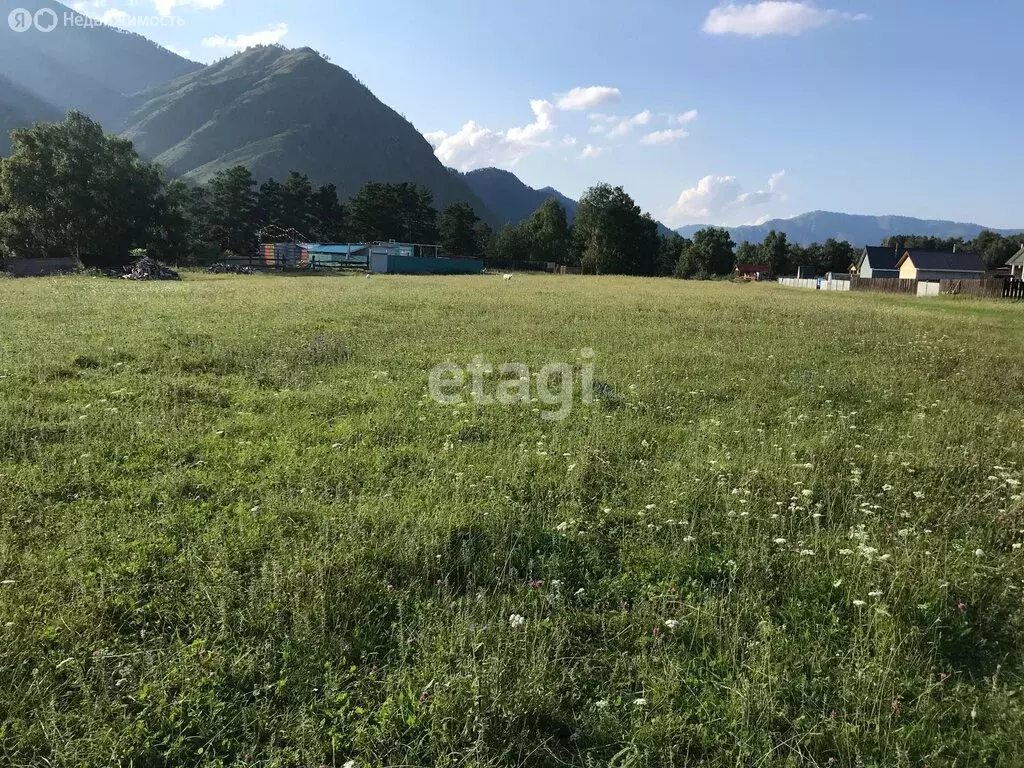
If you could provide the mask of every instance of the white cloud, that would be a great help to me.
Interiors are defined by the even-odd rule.
[[[514,166],[524,157],[538,148],[550,146],[549,135],[555,127],[554,119],[555,109],[551,102],[537,98],[530,102],[535,121],[525,126],[511,128],[505,131],[497,131],[481,126],[474,121],[467,122],[453,135],[441,130],[423,134],[435,149],[435,154],[445,165],[464,171],[487,166]]]
[[[218,48],[239,51],[258,45],[267,45],[279,43],[288,33],[289,29],[287,24],[282,22],[271,26],[262,31],[249,34],[241,34],[233,38],[229,38],[222,36],[215,36],[204,38],[201,42],[202,46],[208,48]]]
[[[780,171],[770,176],[765,190],[745,191],[735,176],[707,176],[701,179],[695,187],[683,190],[675,204],[668,209],[665,218],[670,227],[689,223],[731,223],[736,216],[753,207],[785,200],[785,196],[779,188],[786,172]]]
[[[115,25],[129,17],[148,15],[148,11],[138,7],[144,4],[141,0],[124,0],[132,9],[131,14],[109,4],[111,0],[78,0],[70,5],[76,12],[88,15],[101,21],[106,24]],[[171,17],[176,8],[195,10],[211,10],[222,7],[224,0],[152,0],[152,6],[157,15],[164,17]]]
[[[168,44],[163,44],[164,48],[180,56],[185,58],[189,58],[191,54],[188,49],[179,48],[175,46]]]
[[[651,110],[645,110],[631,117],[618,119],[617,123],[607,131],[608,138],[619,138],[631,132],[634,127],[646,125],[650,122],[652,115]]]
[[[591,144],[587,144],[580,155],[580,159],[592,159],[597,157],[604,153],[607,149],[595,146]]]
[[[577,141],[576,137],[566,135],[562,139],[560,144],[564,147],[571,147],[576,145]]]
[[[557,107],[561,110],[572,110],[576,111],[591,108],[605,103],[618,102],[622,95],[618,88],[603,86],[590,86],[588,87],[576,87],[565,93],[557,94]]]
[[[158,14],[165,17],[171,16],[175,8],[186,8],[194,10],[212,10],[222,6],[224,0],[153,0],[154,7]]]
[[[698,112],[695,108],[686,112],[680,114],[671,119],[672,121],[680,124],[684,124],[694,121],[698,116]]]
[[[679,128],[677,129],[669,129],[651,132],[647,134],[640,139],[640,144],[651,145],[661,145],[670,144],[680,139],[686,138],[689,134],[685,128]]]
[[[703,32],[712,35],[733,34],[754,37],[773,35],[799,35],[803,32],[837,23],[851,21],[865,21],[870,18],[867,14],[844,12],[836,10],[818,8],[810,2],[791,0],[765,0],[757,3],[743,4],[729,3],[712,9],[704,23]]]

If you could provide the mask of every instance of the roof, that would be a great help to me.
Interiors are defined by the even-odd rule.
[[[304,244],[303,246],[310,252],[328,254],[348,255],[365,251],[369,246],[362,244]]]
[[[870,265],[873,270],[895,270],[902,254],[897,252],[895,248],[891,248],[880,246],[866,246],[864,252],[861,262],[863,262],[863,257],[867,258]]]
[[[1020,250],[1009,260],[1006,262],[1006,266],[1020,266],[1024,265],[1024,245],[1022,245]]]
[[[979,255],[966,252],[948,252],[917,250],[907,250],[900,261],[900,265],[909,258],[914,266],[919,270],[932,271],[967,272],[973,272],[984,273],[987,268]]]
[[[736,271],[745,272],[770,272],[770,267],[766,264],[740,264],[735,267]]]

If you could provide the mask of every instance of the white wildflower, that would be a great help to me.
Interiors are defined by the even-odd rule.
[[[977,558],[981,558],[984,557],[985,553],[982,549],[978,548],[979,549],[976,549],[974,554]]]
[[[520,628],[525,625],[526,621],[525,617],[521,615],[517,614],[512,614],[509,618],[510,627],[514,629]]]
[[[664,622],[666,627],[670,630],[676,630],[680,625],[680,621],[673,619],[669,619]]]
[[[866,603],[866,602],[862,600],[856,599],[852,601],[852,604],[857,607],[861,607],[867,604]]]
[[[784,538],[779,537],[779,538],[774,539],[774,543],[777,545],[785,545],[788,541]]]
[[[633,701],[633,705],[637,707],[642,707],[646,706],[648,702],[646,698],[638,698]]]

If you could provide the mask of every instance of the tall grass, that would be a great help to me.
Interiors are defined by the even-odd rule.
[[[866,295],[824,295],[769,286],[574,277],[317,279],[189,276],[181,284],[134,284],[87,278],[0,281],[0,763],[13,766],[557,766],[1012,766],[1022,764],[1022,475],[1024,326],[1020,305]],[[576,407],[564,422],[545,421],[528,406],[444,407],[427,398],[427,371],[441,361],[570,362],[586,347],[595,349],[600,402]]]

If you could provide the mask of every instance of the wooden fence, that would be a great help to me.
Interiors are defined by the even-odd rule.
[[[865,291],[887,293],[896,293],[916,295],[918,291],[917,286],[918,280],[895,278],[864,278],[854,275],[851,281],[851,291]]]
[[[940,280],[939,285],[939,294],[944,295],[958,295],[985,298],[1003,298],[1006,287],[1006,280],[1001,278],[989,279],[961,280]]]
[[[1024,280],[1020,279],[1008,277],[1004,279],[1004,287],[1002,297],[1021,300],[1024,300]]]

